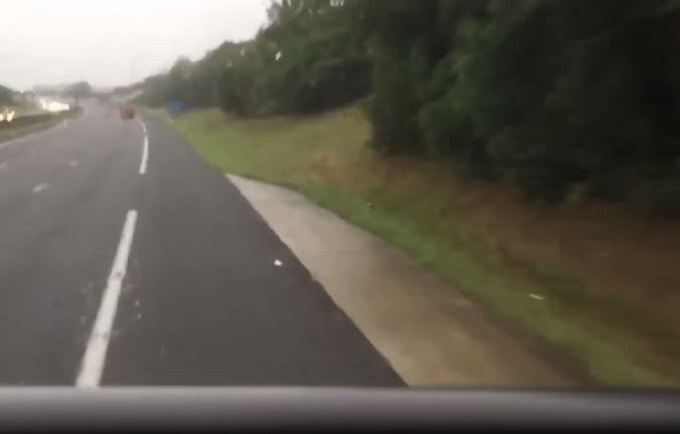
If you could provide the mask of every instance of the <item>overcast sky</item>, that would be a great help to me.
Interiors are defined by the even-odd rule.
[[[179,56],[184,55],[196,60],[227,39],[236,41],[251,38],[266,21],[266,10],[269,0],[0,0],[0,83],[23,91],[35,85],[51,85],[85,80],[96,86],[111,86],[128,84],[169,68]]]

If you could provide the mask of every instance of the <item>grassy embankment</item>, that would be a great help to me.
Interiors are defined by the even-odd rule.
[[[293,187],[329,209],[398,246],[424,266],[434,270],[493,312],[501,321],[541,341],[567,365],[603,384],[636,386],[680,385],[680,320],[677,315],[680,299],[680,222],[652,221],[616,206],[599,204],[547,208],[525,202],[513,188],[460,180],[445,164],[404,159],[380,159],[366,147],[371,128],[359,108],[350,108],[317,117],[246,120],[227,118],[217,111],[197,111],[171,121],[208,164],[224,171]]]

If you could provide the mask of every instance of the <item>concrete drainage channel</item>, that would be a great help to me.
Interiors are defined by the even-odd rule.
[[[339,308],[344,311],[407,384],[415,387],[446,386],[567,387],[573,386],[573,379],[553,366],[487,317],[482,309],[444,281],[414,264],[403,254],[382,240],[317,206],[299,193],[276,186],[235,176],[227,175],[255,209],[323,287]]]

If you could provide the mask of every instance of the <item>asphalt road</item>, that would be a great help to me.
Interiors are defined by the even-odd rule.
[[[176,134],[157,118],[123,121],[103,107],[93,105],[82,117],[50,130],[0,145],[0,385],[53,385],[91,387],[119,385],[230,386],[400,386],[403,382],[295,257],[223,175],[205,166]]]

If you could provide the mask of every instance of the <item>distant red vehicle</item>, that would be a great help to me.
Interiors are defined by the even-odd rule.
[[[130,120],[135,118],[136,114],[134,107],[126,105],[120,107],[120,115],[121,119],[126,120]]]

